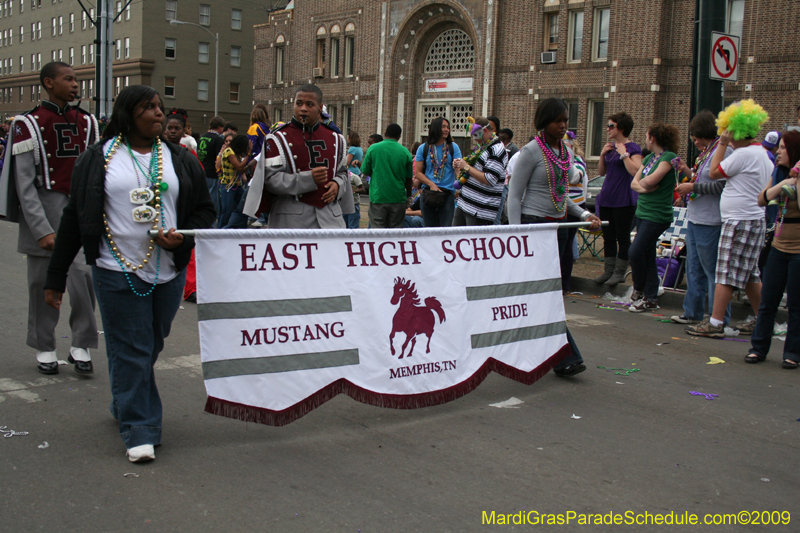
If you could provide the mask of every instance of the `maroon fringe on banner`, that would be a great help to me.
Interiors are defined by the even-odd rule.
[[[452,401],[474,390],[493,371],[505,377],[527,385],[532,384],[549,372],[565,357],[571,352],[567,344],[536,368],[529,372],[522,371],[494,359],[490,358],[471,376],[462,382],[442,390],[424,393],[403,395],[377,393],[357,386],[342,378],[321,389],[305,399],[285,409],[279,411],[251,406],[209,396],[205,408],[205,412],[248,422],[258,423],[274,426],[284,426],[302,417],[342,392],[359,402],[375,406],[399,409],[413,409],[438,405]]]

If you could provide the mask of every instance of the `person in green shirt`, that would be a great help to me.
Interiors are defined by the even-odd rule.
[[[676,127],[657,123],[649,127],[647,135],[647,147],[652,153],[644,159],[631,184],[631,189],[639,194],[635,219],[637,233],[629,251],[629,255],[634,291],[631,297],[632,303],[629,311],[634,312],[653,311],[659,309],[657,300],[659,283],[656,262],[656,249],[659,236],[671,226],[673,219],[673,195],[676,184],[676,174],[673,162],[677,157],[676,153],[680,134]]]
[[[362,173],[371,176],[370,180],[369,195],[370,199],[369,216],[371,228],[403,228],[408,198],[411,194],[411,178],[413,173],[411,153],[398,142],[402,133],[401,127],[397,124],[390,124],[387,128],[384,136],[384,140],[369,147],[361,166]]]

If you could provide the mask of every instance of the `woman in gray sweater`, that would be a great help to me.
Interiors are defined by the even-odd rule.
[[[600,219],[572,202],[568,194],[569,176],[575,173],[573,152],[563,144],[568,122],[568,110],[565,102],[557,98],[549,98],[540,103],[535,113],[535,127],[539,133],[534,140],[521,149],[509,181],[508,206],[509,224],[520,224],[566,222],[567,213],[591,223],[591,229],[600,228]],[[553,371],[560,376],[571,376],[586,370],[581,355],[568,329],[567,339],[573,354],[564,359]],[[559,256],[566,245],[568,230],[562,227],[558,232],[558,250],[552,251]]]

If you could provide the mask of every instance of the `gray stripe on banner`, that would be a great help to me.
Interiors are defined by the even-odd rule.
[[[561,277],[541,280],[495,285],[491,285],[472,287],[467,287],[467,301],[491,299],[550,292],[561,290]]]
[[[350,296],[336,296],[336,297],[240,302],[208,303],[198,305],[198,320],[239,319],[261,317],[287,316],[344,312],[352,311]]]
[[[211,361],[202,363],[204,379],[212,379],[244,375],[276,373],[353,365],[359,364],[359,354],[358,349],[349,349],[336,351],[253,358]]]
[[[493,346],[542,338],[566,333],[566,321],[559,322],[493,332],[471,335],[471,343],[473,349]]]

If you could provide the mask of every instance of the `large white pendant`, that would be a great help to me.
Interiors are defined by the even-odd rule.
[[[151,189],[147,188],[135,188],[130,191],[130,199],[132,203],[137,204],[145,204],[151,202],[154,198],[154,193]]]
[[[137,207],[132,210],[132,217],[134,222],[143,223],[147,223],[151,222],[156,219],[157,215],[157,211],[152,207],[143,205]]]

